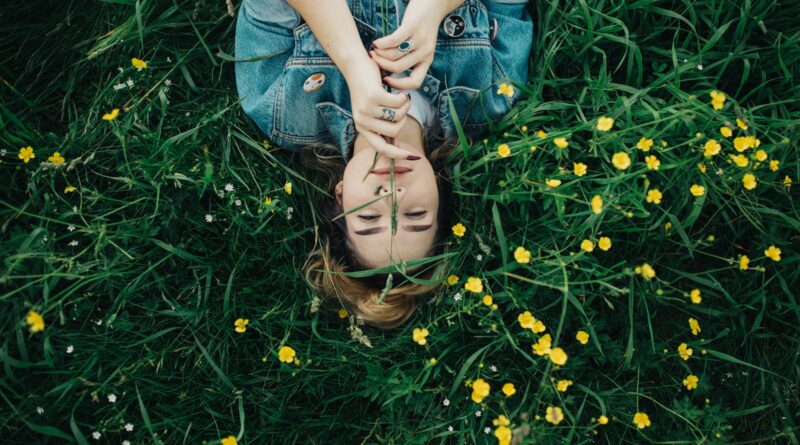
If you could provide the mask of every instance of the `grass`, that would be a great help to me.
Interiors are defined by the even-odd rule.
[[[401,329],[389,333],[353,325],[352,318],[339,319],[335,302],[317,305],[298,272],[314,240],[314,205],[302,165],[280,150],[262,145],[262,136],[240,111],[233,78],[233,20],[222,1],[107,0],[95,3],[22,1],[0,13],[6,37],[0,42],[0,138],[3,191],[0,195],[0,363],[0,429],[5,443],[215,443],[232,434],[241,443],[495,443],[493,419],[506,415],[516,443],[799,443],[800,305],[798,182],[800,3],[765,1],[541,1],[530,4],[536,26],[531,71],[520,102],[485,141],[456,151],[450,163],[458,220],[468,228],[464,238],[451,237],[449,272],[461,278],[458,284],[444,287]],[[520,326],[518,315],[529,309],[569,358],[563,367],[535,354],[530,346],[542,336]],[[755,135],[762,145],[745,150],[747,168],[728,163],[736,136]],[[491,386],[481,405],[471,401],[471,383],[481,378]],[[25,319],[30,309],[42,313],[46,328],[31,334]],[[610,250],[582,251],[581,241],[610,237]],[[280,363],[277,352],[283,344],[295,348],[300,364]],[[564,420],[554,426],[543,419],[548,406],[562,408]],[[462,287],[468,276],[480,277],[485,291],[475,295]],[[633,161],[625,171],[612,166],[613,153],[627,152]],[[721,154],[704,159],[704,145],[710,137],[721,143]],[[517,264],[513,252],[521,245],[533,253],[530,264]],[[648,413],[652,425],[640,430],[631,422],[636,412]],[[710,107],[712,89],[726,93],[724,109]],[[33,146],[37,157],[24,164],[16,155],[23,146]],[[412,342],[414,327],[430,330],[426,346]],[[594,128],[600,115],[616,119],[610,132]],[[658,188],[663,194],[661,205],[645,202],[647,190]],[[741,182],[746,171],[757,176],[757,188],[746,191]],[[655,140],[649,154],[635,147],[641,136]],[[775,263],[762,253],[772,244],[783,251]],[[650,280],[634,271],[647,262],[657,274]],[[690,392],[681,383],[690,374],[698,376],[698,387]],[[605,202],[600,215],[589,210],[594,194]],[[233,331],[236,318],[250,319],[245,334]],[[645,167],[646,154],[660,158],[658,171]],[[60,167],[46,161],[56,150],[67,160]],[[697,318],[703,332],[692,336],[687,319]],[[586,176],[572,174],[574,161],[588,165]],[[687,361],[676,352],[682,342],[694,351]],[[559,378],[574,381],[565,393],[555,390]],[[137,72],[130,58],[146,59],[149,67]],[[555,149],[553,138],[567,136],[569,148]],[[500,143],[510,144],[511,157],[497,157]],[[100,119],[115,107],[122,110],[116,121]],[[578,329],[590,334],[586,346],[575,341]],[[508,381],[517,388],[510,398],[499,390]],[[704,196],[691,196],[689,186],[704,185]],[[739,270],[740,255],[750,257],[749,270]],[[689,301],[693,288],[701,291],[701,304]],[[731,139],[719,134],[723,124],[734,129]],[[549,178],[563,181],[553,189],[543,184]],[[488,292],[498,309],[481,303]],[[282,191],[285,181],[294,183],[291,196]],[[768,159],[757,164],[755,151],[761,149]],[[744,119],[749,130],[736,128],[735,118]]]

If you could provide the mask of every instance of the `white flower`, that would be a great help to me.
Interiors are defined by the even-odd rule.
[[[171,58],[168,56],[167,55],[166,61],[168,62],[172,62]]]
[[[46,235],[44,236],[43,236],[42,240],[43,242],[47,242],[48,241],[48,237]]]
[[[75,226],[74,226],[70,224],[70,225],[67,226],[67,230],[70,232],[72,232],[76,229]]]
[[[477,254],[479,255],[476,255],[476,260],[478,261],[482,261],[483,257],[481,254]]]
[[[242,205],[242,201],[240,199],[236,199],[234,202],[235,206],[237,206],[237,207]]]
[[[44,409],[40,406],[36,408],[36,409],[37,414],[41,414],[40,415],[44,413]]]
[[[190,112],[188,110],[185,114],[186,117],[189,117],[190,116]]]
[[[286,216],[287,220],[290,220],[292,217],[294,210],[294,208],[290,206],[286,210],[287,214]]]
[[[7,149],[3,148],[4,149],[0,149],[0,155],[5,156],[7,153]]]
[[[234,187],[231,183],[227,183],[226,185],[225,183],[224,190],[227,192],[232,192],[234,191]]]
[[[66,353],[68,354],[72,354],[74,350],[74,349],[73,345],[69,345],[66,349]]]
[[[134,427],[135,426],[131,423],[126,423],[124,426],[125,430],[129,432],[133,431]]]
[[[99,326],[103,324],[103,320],[101,319],[99,319],[94,323]]]
[[[77,206],[73,206],[72,211],[74,212],[72,213],[77,213],[78,211],[78,210]]]
[[[210,214],[206,214],[205,217],[205,221],[209,223],[213,222],[213,216]]]
[[[484,433],[486,434],[490,434],[491,430],[491,428],[487,426],[487,427],[484,428]]]
[[[697,67],[697,69],[702,71],[703,70],[703,66],[702,64],[698,64]]]
[[[109,394],[107,397],[108,401],[111,403],[115,403],[117,399],[117,396],[114,394]]]
[[[495,365],[491,365],[490,368],[492,372],[497,372],[497,367]]]
[[[454,301],[459,301],[463,298],[462,297],[461,293],[456,293],[453,297]]]
[[[101,437],[101,433],[96,431],[92,433],[92,437],[96,440],[99,440]]]
[[[132,88],[134,84],[133,80],[131,80],[130,78],[126,81],[126,85],[127,84],[129,88]]]
[[[79,242],[77,240],[73,240],[68,243],[69,246],[78,246]]]
[[[166,79],[164,83],[165,83],[166,86],[171,86],[172,84],[171,80],[170,79]]]
[[[475,413],[475,417],[478,418],[480,418],[482,415],[482,411],[478,410]]]
[[[122,443],[122,445],[130,445],[130,441],[126,440],[125,439]]]
[[[448,431],[452,432],[454,430],[453,426],[448,426]]]
[[[449,399],[445,398],[447,399],[444,399],[442,403],[443,403],[444,406],[449,406],[450,404],[450,403]]]

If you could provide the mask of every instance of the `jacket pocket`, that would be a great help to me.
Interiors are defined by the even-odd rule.
[[[352,147],[355,137],[354,121],[351,113],[341,107],[333,102],[322,102],[315,105],[324,122],[332,141],[341,151],[343,156],[346,160],[350,158]]]
[[[438,106],[440,125],[445,139],[453,139],[457,137],[456,123],[451,111],[450,105],[451,101],[459,122],[466,135],[474,138],[481,134],[488,129],[488,122],[491,118],[483,107],[481,90],[463,86],[455,86],[441,91],[438,100]]]

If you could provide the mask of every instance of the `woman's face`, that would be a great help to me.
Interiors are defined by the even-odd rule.
[[[392,196],[390,169],[390,159],[382,155],[375,163],[375,150],[368,146],[357,150],[345,169],[343,179],[336,187],[336,197],[345,212],[362,206],[371,201],[376,201],[346,215],[348,244],[361,263],[366,267],[373,268],[384,267],[394,263],[427,257],[431,250],[437,229],[439,197],[435,174],[426,156],[416,161],[394,160],[394,185],[397,210],[396,214],[397,224],[396,234],[392,236],[391,224]],[[400,141],[398,147],[408,149],[414,148]]]

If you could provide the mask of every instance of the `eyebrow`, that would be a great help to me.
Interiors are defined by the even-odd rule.
[[[361,230],[353,232],[357,235],[370,235],[380,233],[386,231],[388,227],[384,226],[382,227],[378,227]],[[428,230],[432,227],[432,224],[427,225],[408,225],[402,226],[409,231],[414,232],[422,232]]]

